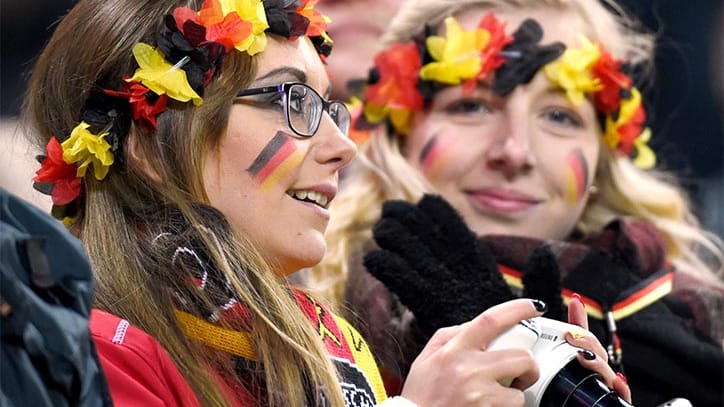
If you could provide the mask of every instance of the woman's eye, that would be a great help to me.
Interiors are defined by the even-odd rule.
[[[304,113],[305,100],[308,97],[306,89],[299,87],[293,87],[288,93],[289,102],[288,105],[290,113],[295,113],[300,114]]]
[[[447,105],[444,110],[448,113],[453,114],[476,114],[480,113],[485,114],[491,112],[491,109],[483,101],[470,99],[468,100],[460,100]]]
[[[263,103],[274,105],[275,108],[283,108],[283,102],[281,96],[278,92],[274,92],[276,93],[270,93],[268,97],[264,98]]]
[[[545,119],[557,124],[568,126],[577,127],[583,127],[583,122],[580,116],[568,110],[564,109],[551,109],[543,113]]]
[[[299,113],[303,112],[304,99],[304,95],[293,94],[291,95],[290,96],[289,103],[289,107],[290,111],[295,113]]]

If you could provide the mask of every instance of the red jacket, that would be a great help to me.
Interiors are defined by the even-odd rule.
[[[115,406],[181,406],[201,406],[193,391],[160,344],[151,336],[117,316],[98,310],[92,310],[90,320],[90,328]],[[333,362],[339,371],[342,388],[347,406],[376,405],[387,398],[377,366],[367,344],[353,327],[301,292],[294,292],[300,307],[316,328]],[[219,377],[219,382],[234,407],[254,406],[253,398],[242,388],[223,381]]]
[[[104,373],[107,379],[114,405],[119,406],[142,406],[146,407],[163,406],[201,406],[193,391],[163,348],[156,340],[141,330],[131,325],[125,320],[106,312],[93,309],[90,318],[90,329]]]

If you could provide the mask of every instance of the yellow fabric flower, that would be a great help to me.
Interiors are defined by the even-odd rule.
[[[363,107],[363,102],[361,98],[355,95],[351,95],[348,101],[344,102],[345,105],[350,112]]]
[[[638,109],[642,102],[641,95],[639,91],[635,88],[631,88],[631,98],[621,100],[620,110],[616,120],[613,119],[610,115],[606,117],[604,140],[611,149],[617,148],[621,140],[621,137],[619,133],[619,128],[629,122]]]
[[[636,152],[636,156],[633,162],[638,167],[642,169],[649,169],[654,167],[656,163],[656,156],[652,149],[647,145],[651,137],[651,132],[649,128],[646,128],[633,142]]]
[[[183,102],[193,101],[193,104],[198,106],[202,103],[202,99],[191,87],[187,79],[185,71],[180,68],[176,68],[168,62],[160,51],[145,43],[137,43],[133,49],[133,54],[139,66],[132,78],[128,79],[129,82],[140,82],[158,95],[166,94],[171,98]]]
[[[633,87],[631,90],[631,97],[627,99],[622,98],[621,103],[618,119],[615,121],[616,125],[620,125],[629,122],[633,117],[636,112],[639,108],[642,102],[642,98],[640,93],[637,88]]]
[[[314,9],[319,1],[320,0],[306,0],[303,7],[297,10],[298,13],[309,20],[309,24],[306,35],[311,37],[314,36],[321,36],[325,42],[334,43],[326,32],[328,25],[331,21],[329,17]]]
[[[613,120],[610,116],[606,116],[605,129],[603,136],[605,144],[611,149],[615,149],[618,145],[620,139],[620,135],[618,133],[618,129]]]
[[[581,40],[582,46],[576,49],[567,49],[561,57],[554,61],[546,65],[543,69],[545,74],[549,80],[564,90],[570,102],[575,106],[579,106],[583,103],[586,93],[594,92],[602,88],[600,81],[592,75],[591,69],[600,57],[600,50],[598,46],[592,43],[586,38],[581,35]]]
[[[366,120],[371,123],[379,123],[386,119],[389,112],[389,108],[385,106],[376,105],[376,104],[369,103],[365,105],[363,110]]]
[[[387,105],[383,106],[372,104],[366,104],[363,109],[363,112],[366,120],[370,123],[380,123],[389,117],[390,122],[398,133],[403,134],[407,134],[409,130],[409,126],[412,115],[412,110],[408,108],[391,108]]]
[[[107,175],[109,168],[114,163],[114,156],[110,150],[111,146],[103,139],[109,133],[105,132],[98,135],[93,134],[87,129],[91,126],[83,121],[74,128],[69,138],[61,144],[63,149],[63,160],[68,164],[81,162],[76,174],[79,177],[85,177],[88,165],[93,164],[94,175],[97,180],[102,180]]]
[[[395,109],[390,112],[390,121],[396,130],[401,134],[405,135],[409,133],[409,129],[412,116],[412,111],[409,109]]]
[[[651,133],[650,128],[640,129],[645,119],[643,111],[641,107],[642,99],[640,92],[635,87],[631,89],[631,97],[626,99],[622,99],[619,112],[616,121],[610,116],[606,116],[604,139],[607,145],[613,149],[618,149],[627,154],[635,149],[635,157],[632,162],[638,167],[644,169],[648,169],[654,167],[656,163],[656,157],[654,151],[647,145],[651,137]]]
[[[269,27],[264,6],[262,0],[220,0],[220,2],[224,15],[232,12],[236,12],[242,20],[247,21],[252,24],[252,34],[240,43],[236,44],[235,48],[240,51],[245,51],[250,55],[254,55],[264,50],[268,41],[264,31]]]
[[[461,80],[476,77],[481,68],[481,51],[488,43],[490,36],[488,30],[476,29],[469,31],[464,31],[458,21],[451,17],[445,18],[446,37],[432,36],[427,38],[426,45],[430,54],[436,62],[430,62],[421,68],[420,77],[424,80],[431,80],[450,85],[459,85]]]

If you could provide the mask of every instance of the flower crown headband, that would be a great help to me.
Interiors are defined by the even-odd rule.
[[[83,179],[90,166],[97,181],[104,179],[114,162],[122,160],[119,151],[130,128],[131,120],[155,132],[157,128],[157,117],[166,110],[168,99],[200,105],[203,101],[204,88],[219,75],[224,56],[234,50],[252,55],[262,52],[267,44],[266,32],[294,40],[301,36],[309,37],[323,61],[331,51],[331,40],[325,31],[329,19],[313,8],[319,0],[205,0],[198,12],[186,7],[179,7],[166,17],[164,32],[159,35],[156,48],[141,41],[134,46],[133,55],[138,66],[133,75],[124,79],[124,90],[93,90],[80,113],[80,122],[62,142],[55,136],[51,137],[46,147],[46,155],[37,157],[42,164],[33,180],[36,189],[52,197],[53,206],[51,212],[57,218],[67,220],[75,216],[79,207],[83,189]]]
[[[541,68],[550,81],[564,90],[570,102],[575,106],[581,106],[586,96],[592,96],[595,108],[603,121],[603,138],[609,148],[627,156],[635,154],[634,163],[641,168],[652,168],[655,163],[655,155],[647,145],[650,135],[649,128],[644,128],[645,114],[640,93],[632,84],[631,79],[621,71],[621,61],[615,60],[602,44],[593,44],[582,35],[580,48],[568,49],[560,42],[542,46],[538,44],[544,34],[541,27],[535,20],[526,19],[512,35],[505,35],[505,24],[489,12],[480,21],[477,28],[466,31],[454,17],[445,18],[446,37],[435,35],[426,27],[425,38],[394,44],[376,55],[363,97],[361,110],[356,115],[354,136],[359,143],[369,136],[369,126],[385,122],[398,134],[407,134],[413,112],[422,111],[437,91],[445,86],[463,85],[463,92],[470,92],[478,82],[492,77],[492,91],[501,96],[507,96],[517,85],[529,83]]]

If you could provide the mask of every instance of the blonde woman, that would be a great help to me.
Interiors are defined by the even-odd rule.
[[[62,21],[33,69],[24,116],[43,154],[34,187],[52,196],[52,213],[82,240],[88,252],[96,282],[95,305],[90,326],[115,405],[291,406],[452,405],[521,405],[522,390],[537,379],[536,362],[523,350],[486,351],[484,345],[518,322],[542,314],[546,304],[534,299],[514,300],[456,327],[441,329],[415,363],[401,397],[387,399],[376,365],[363,338],[344,320],[337,317],[307,293],[289,286],[284,277],[320,261],[326,249],[324,234],[329,218],[328,206],[336,197],[339,171],[355,156],[354,144],[346,137],[350,116],[344,103],[326,100],[331,88],[323,63],[330,50],[325,18],[314,9],[314,1],[206,1],[80,0]],[[599,373],[606,383],[627,399],[627,388],[603,361],[605,350],[591,334],[567,338],[592,360],[580,358],[582,365]],[[584,326],[587,320],[580,303],[571,320]],[[504,379],[515,380],[510,387],[499,385]]]
[[[648,72],[654,39],[638,30],[615,3],[592,0],[542,1],[423,0],[405,2],[383,37],[384,49],[376,57],[351,136],[362,143],[361,153],[347,172],[348,178],[331,208],[333,215],[327,235],[329,250],[323,262],[311,272],[311,285],[357,319],[380,359],[390,390],[403,382],[407,367],[422,343],[439,326],[457,323],[493,304],[523,294],[547,300],[552,318],[565,318],[565,305],[580,297],[591,316],[590,328],[607,347],[612,367],[629,378],[635,402],[651,406],[680,396],[705,405],[721,404],[724,291],[721,242],[699,227],[683,192],[668,173],[657,169],[640,95],[629,72]],[[481,244],[470,244],[466,234],[481,236]],[[458,213],[471,232],[457,224]],[[438,199],[425,194],[440,195],[454,210]]]

